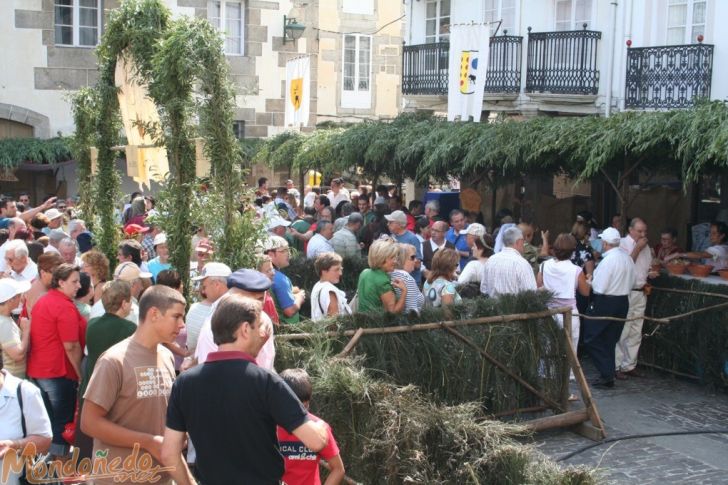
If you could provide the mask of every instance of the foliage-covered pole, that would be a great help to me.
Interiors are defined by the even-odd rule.
[[[76,130],[73,142],[74,157],[77,163],[77,170],[79,182],[79,208],[82,216],[90,230],[94,231],[95,206],[93,193],[95,189],[92,179],[90,147],[94,145],[97,117],[97,106],[96,91],[90,88],[82,88],[72,96],[72,109]]]
[[[241,148],[233,132],[233,125],[235,102],[235,93],[228,77],[229,67],[224,55],[222,40],[218,32],[208,22],[198,21],[193,26],[200,37],[202,52],[197,51],[202,62],[201,93],[207,97],[200,108],[200,132],[206,140],[205,151],[211,161],[212,169],[211,173],[213,189],[221,192],[223,207],[223,223],[225,228],[232,228],[240,202],[239,195],[242,184],[242,166],[243,160]],[[229,264],[236,264],[234,256],[240,249],[235,247],[243,242],[235,240],[235,231],[226,230],[221,233],[217,243],[217,253]]]
[[[119,235],[115,213],[115,204],[120,196],[120,177],[115,165],[116,154],[112,149],[118,142],[118,135],[120,126],[118,100],[114,83],[115,59],[107,59],[103,66],[98,86],[99,98],[99,108],[96,126],[98,138],[98,152],[96,186],[93,192],[100,225],[96,232],[97,243],[100,249],[107,257],[113,268],[117,261],[117,244]]]

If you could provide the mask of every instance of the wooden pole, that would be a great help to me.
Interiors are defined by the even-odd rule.
[[[528,429],[535,432],[556,428],[560,428],[572,426],[589,420],[586,408],[578,410],[536,419],[520,423]]]
[[[567,362],[569,365],[565,366],[564,374],[562,376],[562,405],[565,410],[569,410],[570,384],[570,378],[571,364],[567,357]],[[572,314],[570,310],[562,314],[563,332],[567,342],[571,341],[572,331]]]
[[[440,322],[375,328],[362,328],[362,335],[378,335],[402,333],[406,333],[415,331],[434,330],[440,329],[444,327],[454,327],[504,323],[550,317],[556,314],[561,313],[569,309],[568,306],[536,312],[477,318],[473,319],[459,320],[448,320]],[[331,331],[318,333],[296,333],[276,335],[276,339],[283,340],[304,340],[322,336],[329,337],[351,337],[355,335],[359,329],[355,330],[349,330],[342,332]]]
[[[548,407],[544,406],[532,406],[530,407],[513,409],[513,410],[504,411],[490,415],[490,417],[495,418],[510,416],[517,414],[521,414],[539,412],[549,409]]]
[[[463,342],[478,352],[485,359],[505,373],[507,375],[522,385],[526,389],[533,394],[538,397],[552,408],[561,412],[565,412],[561,405],[540,392],[519,376],[510,371],[506,366],[492,356],[486,351],[482,349],[470,339],[451,327],[443,326],[444,329]]]
[[[595,404],[593,401],[591,392],[582,368],[579,361],[571,340],[572,314],[571,309],[564,312],[564,331],[566,335],[567,344],[566,348],[567,354],[567,358],[574,373],[578,385],[580,389],[582,400],[585,406],[585,411],[594,427],[601,431],[602,437],[606,437],[606,432]]]

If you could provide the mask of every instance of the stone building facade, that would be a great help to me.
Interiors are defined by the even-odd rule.
[[[311,56],[311,90],[309,131],[320,121],[353,121],[369,118],[395,117],[401,105],[401,65],[404,7],[401,2],[388,0],[164,0],[175,17],[185,15],[207,18],[215,25],[223,25],[226,52],[232,79],[237,89],[235,131],[239,137],[264,138],[284,131],[285,65],[289,58],[307,54]],[[67,93],[96,83],[98,73],[94,48],[103,34],[104,24],[111,10],[118,7],[122,0],[5,0],[0,3],[0,45],[15,47],[1,52],[4,69],[0,70],[0,136],[33,136],[43,138],[75,131]],[[300,40],[284,42],[284,15],[295,18],[306,27]],[[265,174],[280,178],[283,174],[271,174],[259,166],[253,176]],[[68,193],[74,193],[74,181],[68,180]],[[72,177],[72,168],[64,171]]]

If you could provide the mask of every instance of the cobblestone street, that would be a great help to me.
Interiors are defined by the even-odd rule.
[[[610,438],[628,435],[680,431],[689,431],[715,429],[728,429],[728,395],[720,393],[712,393],[694,383],[653,372],[646,372],[646,377],[617,381],[614,390],[591,389]],[[581,464],[599,468],[604,484],[728,484],[728,434],[706,434],[659,437],[619,441],[592,448],[561,463],[576,465]],[[542,452],[555,459],[593,442],[574,433],[561,431],[536,434],[533,442]],[[595,376],[588,360],[585,365],[588,379]]]

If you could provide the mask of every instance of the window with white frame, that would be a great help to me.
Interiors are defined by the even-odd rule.
[[[667,30],[666,43],[669,45],[676,45],[696,43],[698,35],[704,35],[705,33],[707,0],[668,0]]]
[[[582,30],[585,23],[589,29],[592,25],[593,0],[556,0],[556,12],[555,31]]]
[[[208,17],[212,25],[224,33],[225,37],[224,48],[226,54],[233,55],[244,55],[244,50],[243,46],[244,38],[244,2],[240,0],[214,0],[208,3]]]
[[[449,40],[450,12],[450,0],[428,0],[425,6],[426,10],[425,27],[425,43],[432,43]]]
[[[343,66],[341,106],[345,108],[353,108],[366,109],[371,107],[371,46],[372,40],[371,36],[354,34],[346,34],[343,38]]]
[[[356,14],[371,15],[374,13],[373,0],[343,0],[342,9],[344,13]]]
[[[94,47],[98,44],[99,36],[99,27],[101,23],[101,9],[99,5],[99,0],[54,0],[55,45]]]
[[[517,12],[517,6],[518,2],[515,0],[484,0],[484,22],[490,22],[490,29],[491,35],[495,33],[498,26],[497,21],[502,20],[498,34],[502,34],[507,30],[509,35],[513,35],[517,34],[516,26]]]

